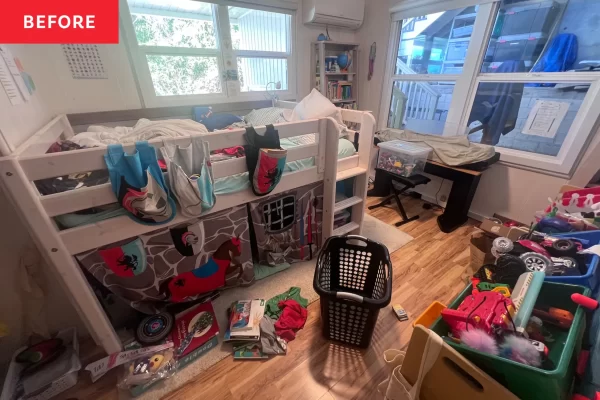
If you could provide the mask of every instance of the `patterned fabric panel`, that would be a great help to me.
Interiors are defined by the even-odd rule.
[[[322,238],[323,182],[319,182],[250,203],[250,215],[256,238],[256,249],[261,265],[277,265],[283,263],[291,263],[309,260],[317,256]]]
[[[157,230],[153,232],[96,249],[76,256],[81,266],[106,288],[129,303],[134,308],[145,313],[153,313],[170,301],[184,301],[180,293],[190,294],[184,291],[175,292],[182,285],[174,281],[192,271],[194,276],[204,278],[206,274],[211,272],[215,264],[223,268],[218,278],[207,281],[209,289],[216,285],[234,286],[251,284],[254,279],[247,211],[246,206],[242,205],[206,217],[193,219],[183,224]],[[193,300],[193,297],[185,297],[185,301]]]

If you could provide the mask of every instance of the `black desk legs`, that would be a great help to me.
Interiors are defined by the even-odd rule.
[[[468,220],[468,212],[470,207],[478,185],[481,175],[461,174],[460,178],[454,180],[452,187],[444,213],[437,218],[438,225],[441,231],[448,234],[463,224]]]

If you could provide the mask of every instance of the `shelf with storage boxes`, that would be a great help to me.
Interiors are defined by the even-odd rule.
[[[311,80],[315,82],[315,86],[318,90],[332,101],[336,106],[348,109],[358,109],[357,101],[358,97],[358,80],[355,79],[358,73],[358,44],[354,43],[327,41],[321,41],[312,43],[311,60],[312,69],[311,76]]]

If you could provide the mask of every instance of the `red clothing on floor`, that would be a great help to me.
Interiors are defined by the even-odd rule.
[[[282,310],[282,314],[274,325],[277,335],[288,342],[294,340],[297,331],[303,328],[307,318],[307,310],[301,306],[298,302],[292,299],[278,302],[278,307]]]

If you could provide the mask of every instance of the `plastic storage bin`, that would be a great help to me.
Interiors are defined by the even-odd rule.
[[[565,400],[570,399],[570,392],[576,367],[577,357],[582,345],[582,340],[585,328],[585,312],[572,301],[570,297],[574,292],[589,296],[590,290],[582,286],[562,284],[545,281],[536,302],[536,308],[556,307],[571,312],[575,317],[569,330],[556,328],[548,324],[543,325],[551,332],[555,340],[550,345],[549,357],[555,366],[554,370],[546,370],[522,364],[506,359],[481,352],[453,342],[447,342],[454,348],[521,399],[533,400],[538,399],[548,400],[555,399]],[[431,329],[441,336],[447,336],[449,332],[449,326],[439,317]],[[471,292],[472,288],[470,284],[448,307],[455,310]]]
[[[597,288],[600,278],[598,265],[600,258],[595,255],[586,255],[587,273],[580,276],[547,276],[545,280],[559,283],[581,285],[591,289],[593,291]],[[552,235],[558,237],[570,237],[588,240],[589,244],[585,247],[589,247],[600,243],[600,230],[598,231],[574,232]]]
[[[318,258],[314,277],[313,286],[320,297],[321,316],[323,325],[323,335],[328,339],[362,347],[368,347],[378,318],[379,310],[390,303],[392,288],[392,266],[388,250],[384,245],[360,236],[332,236],[326,241]]]
[[[75,328],[69,328],[59,332],[56,337],[61,338],[66,346],[72,349],[70,357],[66,362],[61,364],[64,373],[47,386],[38,390],[37,394],[27,397],[28,400],[44,400],[52,398],[72,387],[75,386],[78,380],[78,373],[82,366],[79,359],[79,347],[76,330]],[[0,396],[0,400],[17,400],[23,398],[16,395],[20,373],[23,368],[22,365],[15,362],[13,358],[27,347],[24,347],[16,351],[10,364],[4,383],[4,387]],[[61,360],[60,357],[55,361]]]
[[[379,151],[377,167],[401,176],[407,177],[424,171],[425,164],[431,151],[431,148],[400,140],[395,140],[378,143]]]

